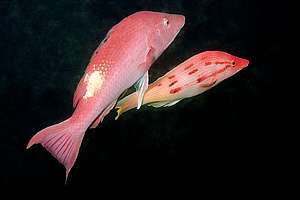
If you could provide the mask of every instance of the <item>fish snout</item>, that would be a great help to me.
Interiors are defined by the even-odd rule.
[[[250,62],[249,60],[245,59],[241,59],[241,67],[244,68],[248,66]]]
[[[175,16],[174,14],[175,21],[178,25],[180,28],[180,29],[184,26],[185,22],[185,16],[183,15],[176,14]]]
[[[248,66],[249,64],[249,60],[241,58],[239,58],[235,60],[235,64],[238,68],[242,69]]]

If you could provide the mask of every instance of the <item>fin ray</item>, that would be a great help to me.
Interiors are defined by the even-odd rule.
[[[178,99],[180,100],[168,101],[161,101],[148,104],[148,106],[151,106],[156,108],[163,107],[168,107],[172,106],[176,104],[183,99]]]
[[[79,125],[67,119],[66,121],[53,125],[42,130],[32,137],[27,146],[27,149],[31,147],[32,145],[40,143],[46,150],[62,164],[66,167],[66,180],[68,175],[74,164],[78,155],[79,150],[84,134],[84,130],[81,129]]]
[[[138,94],[137,108],[138,110],[141,106],[143,102],[143,98],[146,91],[148,87],[149,78],[148,71],[143,75],[143,76],[136,84],[135,86]]]

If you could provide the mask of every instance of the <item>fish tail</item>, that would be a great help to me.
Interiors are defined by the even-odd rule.
[[[32,137],[27,146],[27,149],[31,147],[32,145],[41,143],[40,144],[45,148],[62,164],[63,164],[66,169],[66,180],[67,180],[69,173],[73,166],[75,162],[78,155],[79,150],[85,131],[80,126],[80,124],[73,122],[75,121],[70,118],[62,122],[54,125],[53,125],[42,130]]]
[[[116,115],[115,120],[117,120],[121,114],[136,107],[137,105],[137,93],[135,93],[137,92],[133,93],[118,101],[116,106],[115,109],[117,109],[117,117]]]

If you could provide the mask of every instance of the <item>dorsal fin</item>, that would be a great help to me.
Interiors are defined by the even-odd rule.
[[[85,75],[80,81],[78,85],[74,94],[73,103],[73,107],[75,108],[81,98],[82,98],[86,91],[86,87],[87,85],[85,81],[84,82],[85,77]],[[115,25],[109,30],[105,37],[101,42],[91,57],[90,62],[95,57],[102,46],[108,39],[114,31],[117,26],[118,25]]]
[[[90,60],[92,60],[98,53],[100,49],[103,45],[109,38],[114,31],[117,26],[118,25],[116,25],[112,27],[107,33],[105,37],[98,46],[96,50],[94,51],[93,55],[92,55]]]

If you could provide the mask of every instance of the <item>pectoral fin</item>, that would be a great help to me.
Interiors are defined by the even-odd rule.
[[[101,42],[97,48],[94,52],[90,60],[94,59],[94,58],[98,53],[100,49],[103,45],[108,39],[112,33],[113,33],[117,26],[118,25],[116,25],[112,27],[108,32],[105,37]]]
[[[179,100],[171,101],[166,101],[156,102],[148,104],[148,106],[152,106],[156,108],[163,107],[169,107],[174,105],[180,101],[182,100],[180,98]]]
[[[218,80],[214,77],[211,77],[207,79],[200,83],[200,86],[203,87],[212,87],[217,81]]]
[[[137,91],[138,97],[137,108],[138,110],[141,106],[143,102],[143,98],[146,91],[148,87],[149,78],[148,74],[148,70],[143,76],[143,77],[139,79],[137,83],[136,82],[135,87]]]

